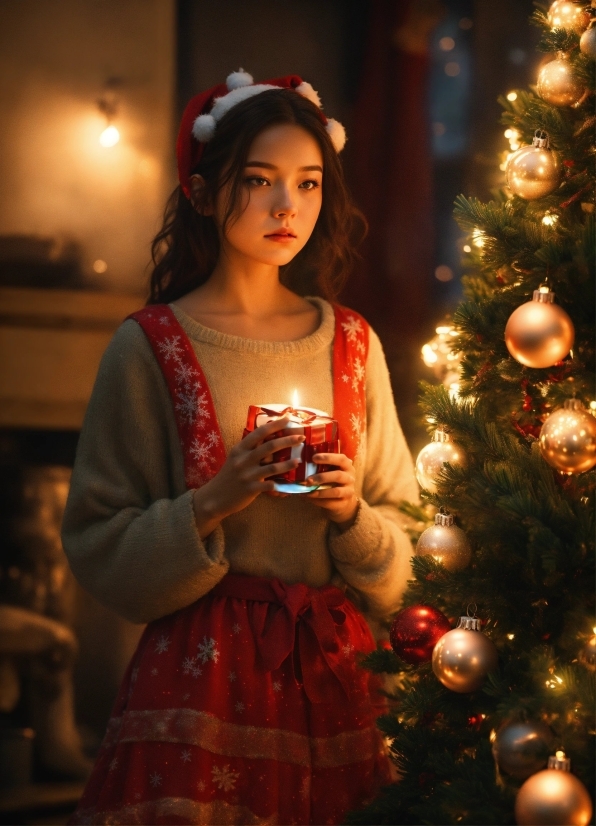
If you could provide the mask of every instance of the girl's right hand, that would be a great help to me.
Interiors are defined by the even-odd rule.
[[[271,455],[282,449],[296,446],[304,441],[304,435],[282,436],[265,442],[266,438],[281,430],[289,423],[289,419],[283,418],[266,423],[250,433],[232,448],[221,470],[208,482],[200,488],[194,491],[193,506],[197,528],[202,539],[209,535],[224,518],[245,508],[261,493],[274,491],[274,481],[266,481],[266,477],[283,473],[298,466],[300,459],[290,459],[283,462],[270,463]]]

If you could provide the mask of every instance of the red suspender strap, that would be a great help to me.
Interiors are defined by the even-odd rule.
[[[357,313],[339,305],[334,305],[335,319],[335,331],[333,361],[334,391],[334,407],[333,416],[338,422],[342,453],[354,460],[359,451],[363,437],[366,432],[366,377],[365,373],[369,342],[369,327],[364,318]]]
[[[225,461],[226,455],[211,394],[206,379],[190,342],[171,309],[166,305],[152,305],[139,310],[128,317],[139,323],[147,337],[165,378],[171,397],[184,460],[186,485],[189,489],[199,487],[211,479],[219,470]]]

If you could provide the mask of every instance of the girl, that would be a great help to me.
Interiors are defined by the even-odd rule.
[[[126,618],[148,624],[125,676],[97,762],[73,823],[314,824],[338,823],[389,781],[389,764],[375,725],[376,682],[357,662],[376,645],[357,603],[373,620],[396,610],[409,573],[410,544],[396,511],[399,500],[417,498],[412,465],[397,419],[380,342],[361,317],[320,297],[302,297],[287,286],[314,277],[318,292],[331,299],[342,283],[351,254],[350,236],[356,215],[345,191],[337,154],[343,143],[343,127],[324,116],[314,89],[294,76],[257,84],[242,71],[190,102],[182,120],[177,146],[180,185],[169,202],[164,227],[155,240],[150,305],[123,323],[104,355],[81,434],[62,537],[73,568],[83,586]],[[277,495],[270,477],[296,468],[299,460],[274,461],[273,453],[300,444],[304,437],[278,435],[288,420],[271,421],[241,438],[249,404],[289,401],[293,388],[300,389],[302,404],[330,411],[339,422],[340,452],[315,454],[314,463],[327,466],[308,480],[316,490],[298,495]]]

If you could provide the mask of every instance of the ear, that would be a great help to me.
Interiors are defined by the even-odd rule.
[[[201,216],[209,216],[213,214],[212,206],[206,202],[206,182],[202,175],[198,174],[190,175],[190,200],[193,207]]]

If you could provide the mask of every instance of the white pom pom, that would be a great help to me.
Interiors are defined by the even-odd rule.
[[[346,135],[344,126],[336,120],[331,118],[327,120],[326,129],[330,137],[336,152],[341,152],[345,145],[346,139]]]
[[[313,88],[311,84],[305,81],[303,81],[300,85],[296,87],[295,91],[303,96],[309,100],[319,108],[322,108],[321,100],[317,92]]]
[[[209,114],[204,114],[198,116],[195,120],[192,129],[192,133],[196,140],[201,143],[206,143],[210,141],[215,134],[216,126],[216,120]]]
[[[248,73],[241,69],[239,71],[231,73],[226,79],[226,85],[229,91],[239,88],[252,85],[254,81],[252,76]]]

